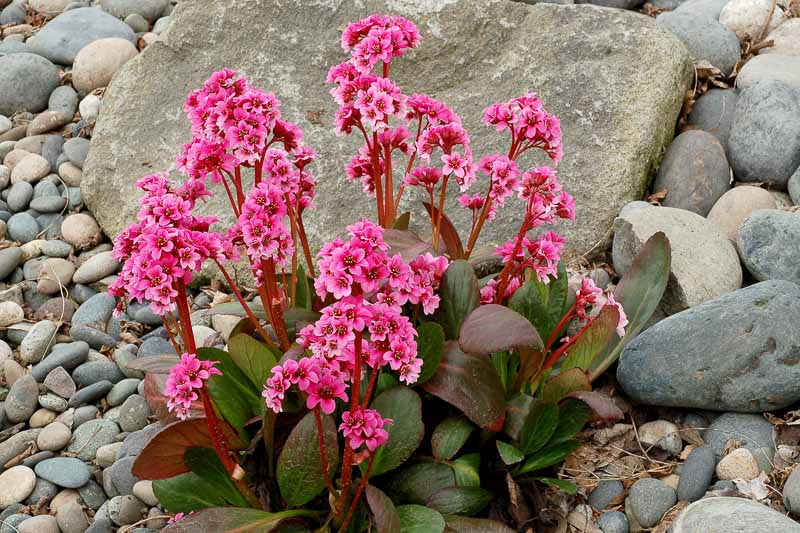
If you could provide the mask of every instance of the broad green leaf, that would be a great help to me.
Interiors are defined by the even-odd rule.
[[[594,320],[578,333],[579,337],[567,351],[567,355],[559,367],[563,371],[576,368],[586,371],[590,368],[597,356],[604,350],[615,335],[615,331],[619,320],[619,312],[616,306],[605,306]]]
[[[202,360],[212,360],[217,362],[216,367],[221,371],[223,375],[213,375],[207,382],[209,393],[214,403],[222,415],[240,434],[244,434],[244,427],[249,419],[263,414],[265,407],[259,391],[237,365],[226,351],[213,348],[198,348],[198,358]]]
[[[585,372],[579,368],[572,368],[561,372],[550,379],[544,385],[541,398],[546,402],[558,402],[570,393],[579,390],[591,390],[591,386]]]
[[[491,359],[506,395],[509,395],[513,389],[512,387],[517,376],[517,368],[519,364],[519,360],[514,353],[504,351],[492,354]]]
[[[225,469],[223,465],[212,448],[204,447],[191,447],[185,452],[184,460],[192,472],[200,477],[213,486],[216,494],[224,498],[229,504],[240,507],[248,507],[247,501],[241,494]]]
[[[567,311],[568,277],[563,262],[558,264],[558,278],[550,279],[548,283],[543,283],[536,279],[526,282],[515,293],[509,301],[509,307],[526,317],[536,328],[541,338],[548,339],[553,330]]]
[[[614,294],[617,301],[621,303],[629,322],[626,328],[626,335],[621,339],[614,335],[606,350],[594,361],[590,369],[590,380],[594,381],[598,377],[619,357],[625,345],[640,333],[660,302],[668,283],[671,261],[671,246],[664,232],[658,232],[649,238],[616,288]]]
[[[445,419],[435,428],[431,438],[431,445],[434,457],[441,460],[447,460],[453,457],[461,448],[465,444],[475,427],[472,423],[463,416],[453,416]]]
[[[426,322],[417,327],[418,338],[417,339],[418,352],[417,356],[422,359],[423,363],[419,376],[415,385],[419,385],[427,381],[436,373],[442,358],[444,343],[444,333],[441,326],[437,323],[433,322]]]
[[[313,295],[309,284],[309,280],[302,265],[298,264],[297,271],[297,281],[295,297],[292,307],[303,309],[310,311],[312,309]]]
[[[507,402],[506,407],[506,415],[505,424],[503,429],[506,434],[514,440],[519,440],[522,429],[529,412],[535,400],[529,395],[522,393],[518,393]]]
[[[313,412],[308,412],[294,428],[286,441],[278,459],[276,477],[281,494],[289,506],[300,506],[315,498],[325,487],[325,482],[320,453],[319,437]],[[336,426],[331,416],[322,414],[322,421],[326,458],[331,478],[338,465],[339,453]]]
[[[400,529],[400,517],[393,503],[389,497],[379,489],[373,486],[368,484],[365,490],[365,494],[368,505],[375,519],[375,523],[377,527],[377,533],[394,533]]]
[[[216,507],[228,505],[224,497],[215,491],[215,486],[192,472],[165,479],[154,480],[152,485],[154,493],[162,507],[173,513],[182,512],[186,513],[209,507]]]
[[[496,445],[500,456],[505,465],[511,465],[521,462],[526,456],[516,447],[510,444],[497,440]]]
[[[577,491],[577,486],[574,484],[568,481],[555,478],[545,477],[533,477],[532,479],[554,487],[565,492],[569,494],[575,494]]]
[[[625,415],[622,411],[611,398],[604,394],[594,391],[576,391],[569,394],[569,397],[578,399],[584,402],[602,419],[607,422],[612,422],[620,419]]]
[[[424,426],[422,420],[421,401],[418,394],[411,389],[406,387],[398,386],[383,392],[373,400],[371,407],[379,412],[383,418],[392,419],[393,423],[387,427],[389,438],[386,444],[380,447],[375,451],[371,475],[376,476],[396,468],[406,461],[417,448],[423,439],[424,433]],[[362,469],[366,469],[365,463]]]
[[[452,487],[439,490],[428,499],[427,506],[444,514],[456,514],[469,516],[477,513],[485,508],[489,503],[493,496],[491,492],[479,487]]]
[[[456,515],[445,515],[446,526],[445,533],[515,533],[515,531],[500,522],[488,519],[467,517]]]
[[[268,533],[276,531],[275,527],[286,525],[294,520],[300,523],[303,518],[318,518],[320,513],[302,510],[291,510],[274,513],[270,513],[256,509],[227,507],[212,507],[197,511],[166,527],[162,531],[166,533],[233,533]],[[302,531],[308,531],[307,527]]]
[[[424,504],[433,493],[442,488],[455,486],[455,476],[453,470],[449,465],[432,461],[423,461],[414,464],[392,473],[388,483],[385,488],[392,500],[397,503],[405,503]]]
[[[481,428],[495,432],[502,429],[505,416],[504,391],[496,372],[489,358],[484,355],[463,353],[455,341],[448,341],[445,345],[442,360],[436,373],[432,378],[421,386],[426,391],[444,400],[460,409],[467,417]]]
[[[582,430],[584,426],[591,416],[591,411],[585,403],[578,400],[570,398],[559,404],[559,415],[558,424],[548,443],[552,445],[572,439],[576,434]]]
[[[468,261],[459,259],[451,263],[445,272],[440,287],[440,304],[437,315],[448,339],[454,339],[458,338],[461,326],[465,319],[480,303],[480,297],[477,277]]]
[[[275,353],[265,344],[246,334],[239,334],[231,337],[228,343],[228,351],[231,358],[246,375],[257,389],[261,389],[271,374],[272,369],[276,364],[281,355]]]
[[[542,341],[533,325],[526,318],[510,308],[495,304],[485,304],[478,307],[469,314],[463,322],[459,336],[459,343],[462,350],[468,353],[487,354],[515,348],[529,347],[535,350],[541,350],[543,346]]]
[[[399,386],[398,380],[392,375],[386,372],[381,372],[378,377],[375,392],[376,396],[380,394],[384,391],[394,387]]]
[[[539,401],[531,408],[523,426],[519,441],[519,448],[526,455],[532,454],[547,444],[557,427],[559,414],[558,406],[554,403]]]
[[[463,259],[465,255],[462,242],[457,230],[452,222],[447,215],[442,212],[440,229],[441,243],[445,245],[446,252],[452,260]],[[422,202],[432,219],[438,218],[439,211],[437,207],[427,202]]]
[[[518,470],[516,474],[522,474],[542,469],[561,462],[571,453],[580,446],[580,442],[576,440],[570,440],[555,445],[546,447],[528,458],[521,466]]]
[[[480,476],[479,472],[480,466],[480,453],[466,454],[454,460],[451,465],[453,469],[457,486],[466,487],[480,487]]]
[[[411,212],[407,211],[397,216],[393,225],[393,229],[405,231],[408,230],[409,225],[411,216]]]
[[[438,511],[419,505],[404,505],[397,507],[397,512],[400,519],[400,528],[397,533],[443,533],[445,526],[445,522],[443,517]]]

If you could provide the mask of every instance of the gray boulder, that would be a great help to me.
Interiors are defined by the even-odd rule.
[[[785,280],[800,284],[800,214],[772,209],[754,211],[740,227],[738,233],[738,246],[740,255],[748,271],[759,281],[774,279]]]
[[[705,217],[716,202],[730,187],[730,170],[723,147],[713,135],[704,131],[690,130],[678,135],[670,145],[660,166],[654,185],[654,190],[658,191],[667,190],[667,196],[662,202],[662,206],[679,208],[691,211]]]
[[[758,412],[783,408],[799,400],[800,360],[800,330],[796,326],[800,321],[800,286],[787,281],[766,281],[725,295],[664,319],[643,332],[626,346],[619,360],[617,379],[627,394],[637,401],[649,405],[698,408],[723,411]]]
[[[419,23],[424,40],[415,52],[392,66],[393,77],[406,92],[429,92],[458,111],[471,135],[476,155],[508,150],[508,139],[481,125],[481,111],[486,105],[534,90],[543,98],[548,110],[561,118],[566,155],[558,170],[565,189],[576,197],[578,221],[559,228],[568,239],[567,256],[584,253],[603,240],[621,206],[642,196],[651,171],[671,137],[688,79],[688,55],[677,39],[638,14],[585,6],[528,5],[500,0],[458,0],[450,3],[382,1],[371,2],[369,11],[404,14]],[[303,127],[306,140],[320,155],[309,170],[317,177],[317,209],[309,210],[306,225],[314,247],[339,235],[345,225],[363,216],[373,216],[374,201],[361,193],[357,184],[347,182],[342,171],[360,145],[358,138],[335,136],[333,124],[336,107],[323,80],[329,67],[347,59],[339,47],[341,27],[364,16],[366,11],[348,2],[323,3],[305,0],[270,6],[267,20],[254,16],[251,5],[234,0],[198,0],[178,3],[169,28],[159,40],[119,70],[103,101],[104,109],[94,133],[81,184],[84,199],[107,234],[115,236],[136,217],[138,193],[133,182],[146,172],[141,163],[148,160],[153,170],[172,168],[181,144],[190,140],[190,128],[182,110],[187,93],[200,85],[214,71],[226,66],[237,68],[257,86],[276,93],[282,101],[282,115]],[[483,242],[504,242],[519,224],[522,211],[518,204],[505,210],[483,230]],[[200,210],[232,221],[225,194],[218,191]],[[458,228],[470,227],[470,214],[455,204],[455,189],[446,210]],[[409,191],[400,210],[412,209],[415,219],[424,225],[419,196]]]
[[[60,80],[58,69],[55,65],[43,57],[35,54],[22,52],[4,56],[0,55],[0,109],[0,115],[10,116],[19,111],[37,112],[47,107],[49,96],[58,85]]]
[[[779,512],[771,509],[767,506],[752,500],[734,497],[712,497],[702,499],[688,506],[676,519],[672,525],[672,533],[732,533],[763,533],[767,532],[794,533],[800,533],[800,524]]]
[[[730,161],[737,180],[749,182],[765,182],[773,186],[785,189],[790,177],[800,165],[800,120],[796,120],[800,113],[800,89],[778,81],[763,81],[741,92],[738,102],[728,142]]]
[[[116,37],[126,39],[135,45],[136,37],[132,29],[126,24],[120,20],[99,9],[86,7],[67,11],[57,16],[26,42],[29,47],[37,53],[56,63],[67,65],[71,65],[78,52],[89,43],[102,38]]]
[[[662,304],[663,311],[669,314],[684,310],[740,288],[742,283],[742,271],[739,258],[733,245],[715,224],[694,213],[681,209],[665,207],[644,206],[638,209],[625,209],[615,221],[612,254],[614,267],[619,274],[625,274],[646,241],[654,234],[661,231],[665,233],[670,242],[672,254],[670,276]]]

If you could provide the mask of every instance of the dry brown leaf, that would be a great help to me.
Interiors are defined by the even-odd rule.
[[[647,201],[652,204],[658,205],[667,197],[668,193],[668,189],[665,189],[658,191],[651,194],[647,197]]]
[[[691,444],[689,444],[684,448],[680,454],[679,458],[685,461],[691,453],[696,447],[695,445]]]

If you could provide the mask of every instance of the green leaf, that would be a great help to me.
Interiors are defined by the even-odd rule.
[[[533,406],[528,415],[523,426],[519,441],[519,448],[526,455],[532,454],[547,444],[557,427],[559,414],[558,406],[554,403],[539,401]]]
[[[320,513],[302,510],[292,510],[275,513],[270,513],[255,509],[227,507],[214,507],[204,509],[187,516],[163,529],[164,533],[218,533],[222,532],[231,533],[270,533],[287,521],[298,520],[306,517],[313,518],[319,517]]]
[[[496,445],[500,456],[505,465],[511,465],[521,462],[526,456],[517,448],[511,444],[510,444],[497,440]]]
[[[457,486],[466,487],[480,487],[480,476],[479,472],[480,466],[480,453],[472,453],[463,455],[452,462],[452,466],[454,473]]]
[[[309,280],[302,265],[298,264],[297,269],[297,281],[295,297],[292,307],[308,310],[312,310],[313,294],[310,287]]]
[[[246,375],[257,389],[261,389],[271,374],[271,370],[276,364],[281,355],[272,351],[267,345],[246,334],[240,334],[230,337],[228,344],[228,351],[231,358]]]
[[[196,474],[190,472],[166,479],[154,480],[152,484],[154,493],[161,505],[167,510],[174,513],[181,512],[186,513],[209,507],[224,506],[228,504],[223,496],[217,493],[213,484],[205,480]]]
[[[548,446],[526,460],[519,469],[517,474],[522,474],[542,469],[561,462],[571,453],[575,450],[580,447],[580,442],[576,440],[569,440],[552,446]]]
[[[570,398],[559,404],[559,413],[558,424],[548,443],[550,445],[557,444],[572,439],[577,433],[581,431],[591,415],[591,411],[585,403],[575,399]]]
[[[418,339],[417,337],[418,356],[423,362],[420,374],[415,385],[419,385],[429,380],[436,372],[442,359],[444,343],[444,332],[442,328],[438,323],[432,322],[426,322],[417,327]]]
[[[399,386],[385,391],[373,400],[371,407],[379,412],[383,418],[390,418],[394,422],[387,427],[389,438],[386,444],[375,450],[371,476],[376,476],[396,468],[406,461],[417,448],[423,439],[424,433],[420,396],[410,388]],[[364,471],[367,464],[362,464]]]
[[[460,259],[451,263],[445,272],[440,287],[440,304],[437,315],[448,339],[457,339],[464,319],[480,304],[478,280],[471,266],[467,261]]]
[[[263,414],[265,406],[260,396],[260,392],[240,369],[227,352],[213,348],[198,348],[198,359],[217,361],[216,366],[223,374],[211,376],[207,382],[208,389],[212,400],[222,415],[240,434],[244,435],[244,427],[249,419]]]
[[[484,355],[463,353],[455,341],[448,341],[445,345],[442,360],[436,373],[432,378],[421,386],[426,391],[459,408],[467,417],[481,428],[495,432],[502,429],[505,416],[504,391],[496,372],[489,358]]]
[[[424,461],[414,464],[392,473],[386,488],[393,501],[397,503],[405,503],[424,504],[433,493],[442,488],[455,486],[455,476],[452,468],[446,464],[430,461]]]
[[[488,519],[467,517],[456,515],[445,515],[446,526],[445,533],[514,533],[516,531],[497,521]]]
[[[606,350],[594,361],[590,369],[590,380],[593,381],[603,373],[620,355],[625,345],[639,334],[661,301],[668,282],[671,262],[671,246],[664,232],[658,232],[649,238],[616,288],[614,294],[617,301],[621,303],[629,322],[626,328],[626,335],[621,339],[614,335]]]
[[[400,517],[392,501],[385,493],[373,486],[368,484],[365,491],[367,502],[373,515],[374,515],[378,533],[394,533],[400,529]]]
[[[558,402],[570,393],[576,391],[582,390],[586,391],[591,390],[591,385],[585,372],[579,368],[572,368],[561,372],[552,378],[544,385],[541,398],[546,402]]]
[[[392,375],[386,372],[381,372],[377,379],[376,390],[375,392],[376,396],[380,394],[386,390],[394,387],[399,386],[398,380]]]
[[[596,358],[608,345],[615,333],[619,320],[619,312],[616,306],[605,306],[594,320],[578,332],[578,338],[573,345],[569,347],[566,357],[560,366],[562,371],[577,368],[587,372]]]
[[[577,491],[577,486],[569,481],[548,477],[533,477],[532,479],[554,487],[565,492],[569,494],[575,494]]]
[[[469,516],[477,513],[486,507],[493,497],[492,493],[479,487],[450,487],[438,491],[431,496],[427,502],[427,506],[444,514],[456,514]]]
[[[534,399],[529,395],[520,392],[510,399],[506,405],[506,417],[505,424],[503,429],[506,434],[514,440],[519,440],[524,424],[530,410],[534,403]]]
[[[309,411],[294,428],[287,439],[278,459],[276,476],[281,494],[289,506],[300,506],[315,498],[326,486],[321,462],[319,440],[314,413]],[[338,466],[339,454],[336,426],[331,416],[322,414],[322,421],[326,459],[331,477]]]
[[[393,229],[400,230],[408,230],[409,225],[411,216],[411,212],[407,211],[397,216],[393,225]]]
[[[400,519],[400,528],[397,533],[443,533],[445,526],[445,522],[443,517],[439,512],[420,505],[404,505],[396,508]]]
[[[517,368],[519,364],[519,360],[516,355],[505,351],[491,354],[492,363],[499,377],[504,391],[506,395],[510,394],[514,382],[517,376]]]
[[[431,440],[431,445],[434,457],[441,460],[447,460],[452,458],[461,448],[465,444],[475,427],[470,421],[463,416],[453,416],[445,419],[437,426],[432,435]]]
[[[549,338],[553,330],[567,311],[568,277],[563,263],[558,264],[558,278],[550,279],[549,283],[543,283],[535,279],[524,283],[515,293],[509,301],[509,307],[525,317],[534,325],[542,339]]]
[[[542,340],[529,320],[515,311],[504,306],[495,304],[485,304],[478,307],[467,316],[462,325],[459,336],[459,343],[462,350],[468,353],[487,354],[515,348],[529,347],[535,350],[541,350],[543,346]]]
[[[624,413],[609,396],[596,391],[575,391],[569,394],[569,397],[578,399],[585,403],[602,419],[607,422],[612,422],[623,418]]]
[[[247,500],[243,497],[230,477],[213,449],[206,447],[192,447],[187,449],[184,455],[184,460],[192,472],[196,474],[214,487],[215,493],[225,499],[229,504],[240,507],[248,507]]]

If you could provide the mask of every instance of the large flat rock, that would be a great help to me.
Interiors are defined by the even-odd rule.
[[[346,59],[338,44],[344,25],[373,12],[401,14],[417,22],[424,40],[418,49],[393,63],[393,76],[406,93],[426,92],[452,106],[469,129],[476,158],[493,151],[507,152],[508,138],[479,123],[484,106],[535,90],[563,123],[565,157],[558,169],[565,188],[577,198],[577,220],[564,226],[571,255],[602,251],[615,215],[625,203],[642,196],[664,149],[673,136],[675,122],[690,75],[688,52],[677,38],[655,27],[654,21],[639,14],[591,6],[526,5],[505,0],[463,0],[437,1],[393,0],[353,3],[345,0],[277,2],[264,0],[196,0],[178,4],[167,34],[119,71],[107,93],[84,171],[82,190],[85,199],[105,231],[114,236],[136,216],[138,192],[133,183],[144,174],[174,168],[175,155],[191,135],[181,107],[188,92],[201,85],[211,72],[227,66],[242,72],[256,85],[276,93],[283,103],[283,116],[300,124],[319,156],[312,169],[318,180],[318,209],[308,213],[306,226],[315,244],[336,236],[350,221],[373,214],[375,204],[360,192],[360,184],[346,182],[344,167],[360,145],[358,138],[334,136],[333,120],[336,107],[323,80],[329,67]],[[514,201],[483,231],[484,242],[499,242],[510,237],[518,225],[523,209]],[[217,214],[227,214],[225,194],[220,192],[202,209]],[[465,234],[469,227],[468,213],[454,204],[448,211]],[[543,155],[524,155],[523,167],[545,163]],[[406,202],[422,220],[417,197],[407,193]]]

